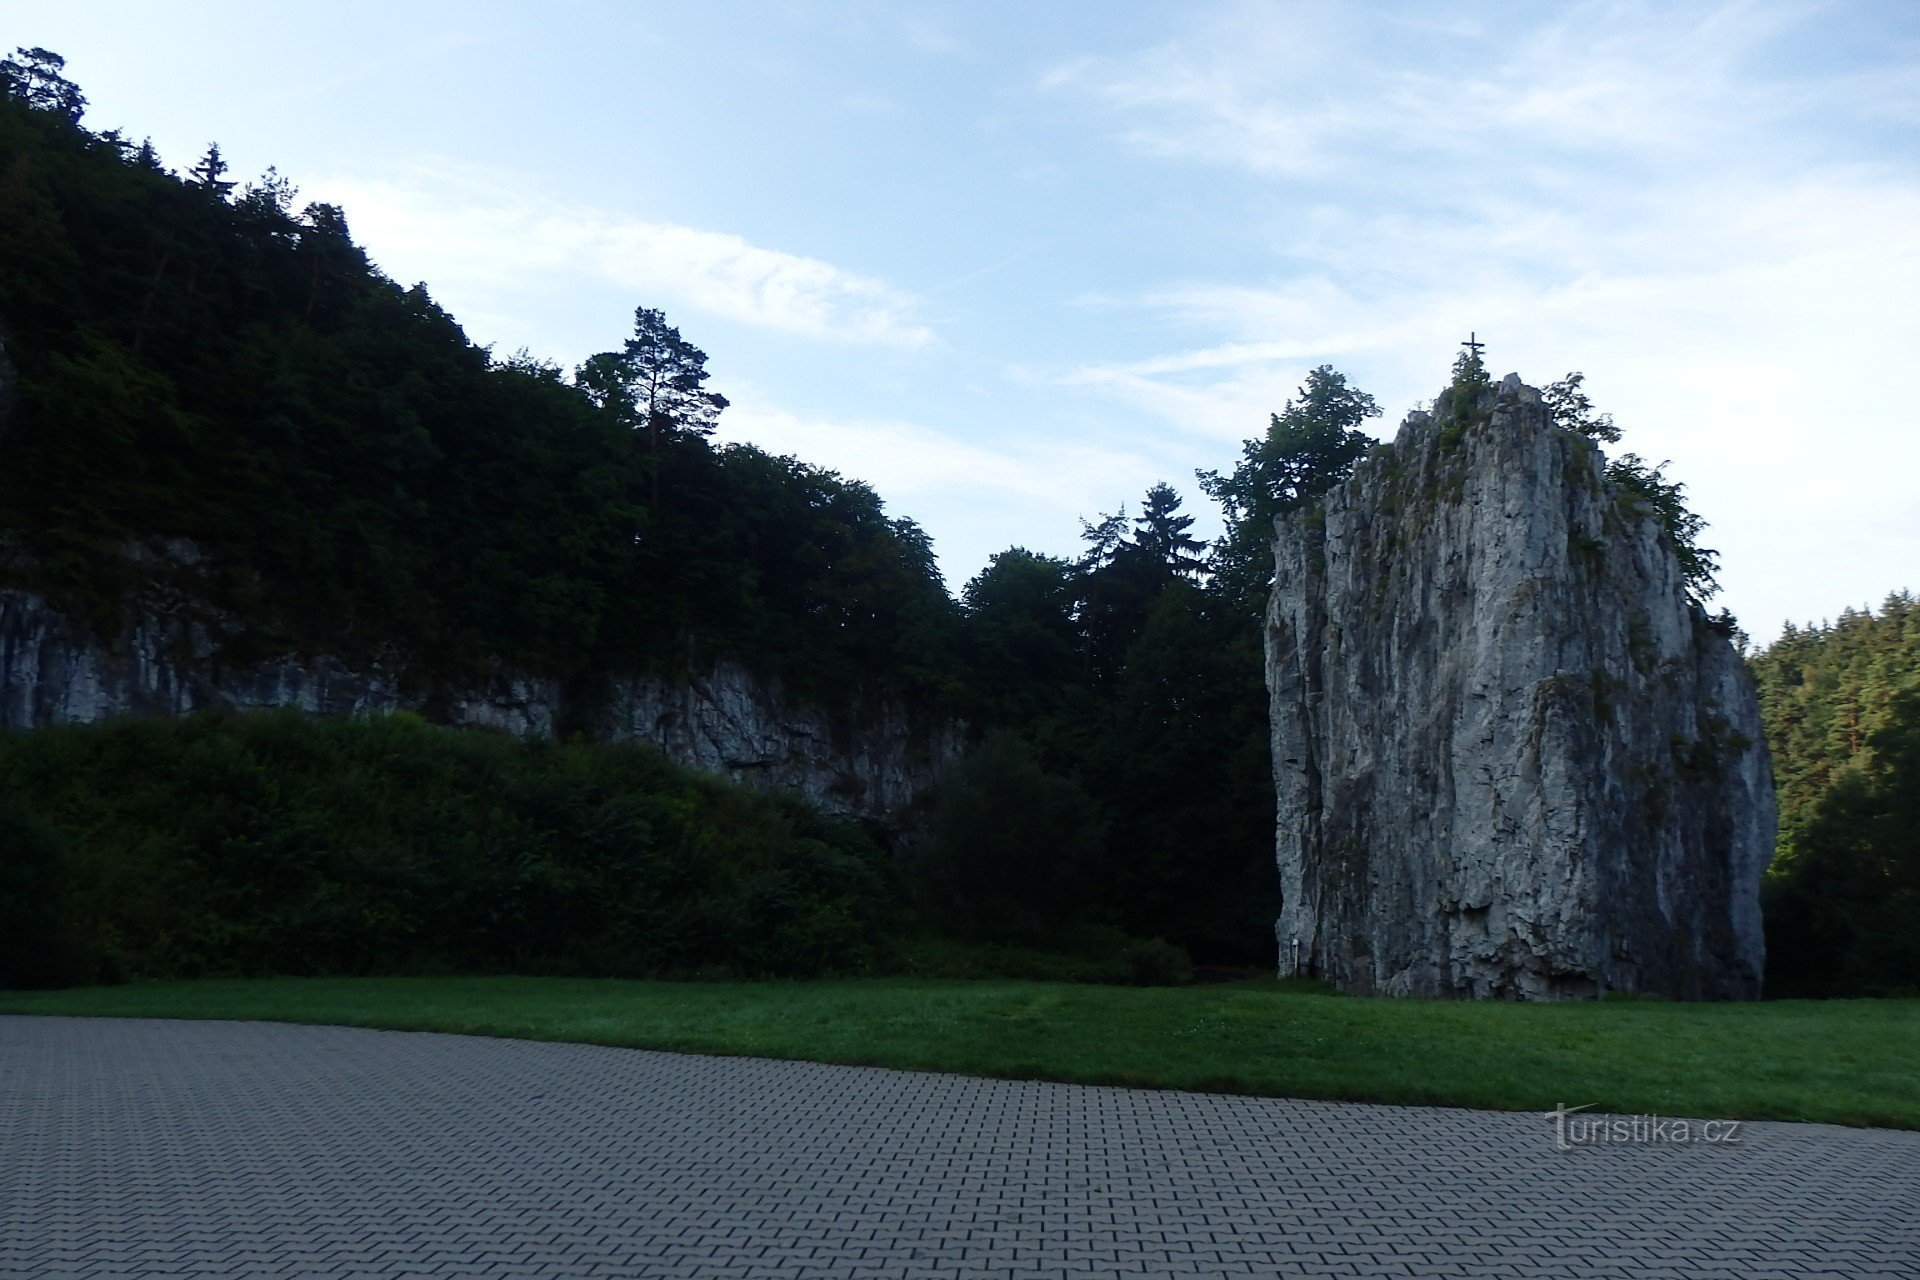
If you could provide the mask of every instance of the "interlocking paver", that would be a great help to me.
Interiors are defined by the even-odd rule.
[[[1533,1115],[1125,1090],[440,1035],[270,1024],[0,1016],[0,1276],[365,1276],[1112,1277],[1633,1277],[1797,1277],[1824,1273],[1920,1280],[1920,1133],[1753,1123],[1741,1144],[1554,1150],[1546,1121]]]

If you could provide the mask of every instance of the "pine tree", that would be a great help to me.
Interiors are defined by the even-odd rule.
[[[222,156],[217,143],[211,143],[202,157],[188,172],[193,184],[223,200],[227,200],[236,183],[223,179],[229,168]]]
[[[1147,491],[1141,515],[1135,518],[1134,544],[1146,559],[1162,567],[1173,577],[1191,578],[1201,570],[1205,561],[1199,553],[1205,544],[1188,533],[1195,518],[1177,514],[1183,502],[1179,495],[1169,484],[1160,481]]]
[[[77,126],[87,102],[78,86],[64,76],[65,58],[43,48],[19,48],[12,57],[0,61],[0,97],[22,102],[31,109],[52,113]]]
[[[659,309],[637,308],[634,332],[618,353],[602,353],[589,358],[579,370],[575,380],[599,406],[633,429],[646,431],[654,465],[652,492],[654,506],[658,506],[661,447],[679,437],[710,437],[729,401],[719,393],[707,390],[706,353],[684,340]]]

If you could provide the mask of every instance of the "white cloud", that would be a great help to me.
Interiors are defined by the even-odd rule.
[[[737,322],[812,338],[844,343],[919,349],[935,342],[934,332],[915,318],[915,299],[886,284],[820,260],[764,247],[733,234],[626,216],[615,211],[549,199],[527,192],[529,182],[476,171],[421,167],[394,178],[339,178],[314,184],[315,191],[345,207],[355,234],[381,262],[405,261],[411,273],[433,281],[437,292],[464,293],[460,313],[508,309],[494,300],[502,295],[552,292],[558,277],[630,290],[639,302],[659,297]]]
[[[1081,519],[1113,508],[1169,473],[1161,460],[1109,440],[1091,444],[1037,436],[991,446],[922,424],[890,420],[828,418],[796,414],[773,404],[750,387],[740,393],[721,421],[720,438],[751,443],[776,454],[788,454],[874,486],[895,512],[910,515],[931,534],[954,588],[998,551],[1016,544],[1057,554],[1072,553]]]
[[[916,53],[932,56],[950,57],[969,53],[969,45],[947,26],[926,14],[900,13],[896,15],[901,37],[906,45]]]
[[[1196,279],[1144,288],[1131,302],[1192,339],[1157,357],[1089,364],[1054,376],[1144,407],[1191,431],[1251,435],[1314,363],[1331,362],[1381,399],[1391,418],[1440,387],[1457,341],[1477,329],[1495,368],[1544,382],[1581,367],[1597,400],[1628,429],[1627,447],[1672,461],[1725,556],[1727,601],[1762,639],[1780,623],[1912,585],[1920,547],[1909,478],[1920,468],[1920,430],[1905,375],[1920,344],[1920,177],[1850,124],[1912,115],[1912,69],[1827,71],[1764,55],[1811,12],[1805,5],[1731,4],[1710,9],[1612,4],[1575,6],[1530,29],[1427,32],[1424,58],[1330,9],[1230,7],[1188,37],[1127,58],[1079,61],[1052,74],[1051,89],[1083,95],[1122,122],[1122,141],[1149,154],[1225,166],[1258,179],[1260,224],[1244,234],[1270,251],[1257,282]]]
[[[1010,498],[1088,513],[1156,477],[1149,461],[1128,451],[1056,440],[1032,440],[1010,446],[988,447],[924,425],[898,421],[823,418],[798,415],[768,403],[750,390],[734,400],[723,421],[722,437],[752,443],[775,453],[791,454],[870,484],[891,499],[936,496],[998,501]]]
[[[1180,38],[1127,56],[1077,59],[1045,72],[1042,89],[1082,95],[1115,111],[1125,122],[1122,139],[1150,154],[1229,164],[1266,176],[1315,177],[1379,169],[1385,155],[1434,160],[1482,151],[1490,139],[1510,147],[1630,153],[1640,162],[1699,154],[1739,128],[1792,115],[1837,94],[1883,114],[1889,89],[1912,102],[1912,76],[1761,84],[1740,74],[1741,59],[1808,15],[1808,5],[1733,3],[1709,7],[1621,3],[1569,5],[1531,26],[1516,21],[1495,31],[1472,24],[1435,27],[1418,6],[1394,10],[1295,3],[1239,3],[1218,7]]]

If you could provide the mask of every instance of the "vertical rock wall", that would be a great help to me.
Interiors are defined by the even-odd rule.
[[[216,706],[243,710],[286,706],[325,716],[423,710],[448,723],[551,738],[564,706],[564,693],[555,681],[502,672],[472,687],[448,688],[418,680],[399,658],[356,666],[325,655],[290,655],[240,662],[225,660],[220,638],[228,622],[180,598],[156,597],[133,609],[115,636],[103,639],[32,592],[0,589],[0,729],[92,722],[120,715],[180,715]],[[651,741],[672,759],[768,789],[798,793],[830,813],[895,826],[930,789],[940,767],[961,749],[961,730],[879,699],[837,715],[737,663],[723,662],[677,677],[648,672],[614,680],[597,712],[599,734],[607,739]]]
[[[1698,998],[1756,998],[1763,966],[1758,881],[1775,843],[1772,780],[1754,692],[1736,648],[1687,596],[1679,567],[1656,524],[1610,491],[1597,448],[1552,424],[1538,394],[1511,375],[1489,398],[1491,420],[1459,430],[1417,413],[1320,506],[1276,522],[1276,580],[1266,631],[1283,910],[1277,925],[1282,970],[1316,974],[1351,992],[1554,999],[1616,990]]]

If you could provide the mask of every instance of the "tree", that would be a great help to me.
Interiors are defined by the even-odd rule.
[[[997,723],[1029,723],[1056,710],[1076,685],[1081,666],[1074,624],[1075,568],[1068,561],[1014,547],[995,555],[983,571],[967,583],[962,593],[969,657],[984,713]]]
[[[647,431],[650,453],[654,456],[653,499],[657,507],[659,494],[658,461],[663,439],[670,442],[677,436],[705,437],[711,435],[728,401],[720,394],[706,389],[705,353],[684,340],[659,309],[637,308],[634,333],[617,353],[602,353],[589,358],[579,369],[576,380],[596,404],[633,429]]]
[[[596,402],[625,416],[636,429],[647,429],[656,449],[662,433],[710,436],[728,402],[724,396],[706,389],[705,353],[684,340],[660,310],[641,308],[635,311],[635,332],[618,353],[603,353],[590,358],[581,369],[578,380]]]
[[[1324,364],[1312,370],[1300,388],[1298,401],[1289,400],[1281,413],[1272,415],[1266,435],[1244,443],[1241,460],[1229,475],[1207,470],[1196,473],[1203,491],[1221,505],[1228,530],[1213,551],[1213,574],[1220,586],[1259,612],[1270,577],[1274,518],[1316,500],[1344,478],[1373,443],[1360,424],[1382,412],[1373,397],[1350,386],[1345,376]]]
[[[1768,884],[1768,957],[1770,973],[1807,992],[1854,995],[1912,991],[1920,985],[1920,690],[1909,690],[1888,699],[1886,721],[1869,737],[1870,751],[1840,771],[1820,800],[1787,873]]]
[[[1096,810],[1076,782],[1045,771],[1018,736],[992,732],[942,778],[928,840],[913,860],[912,877],[926,910],[948,926],[975,937],[1040,942],[1087,906],[1091,888],[1100,874],[1104,835]]]
[[[1688,508],[1684,500],[1685,485],[1665,479],[1666,461],[1653,465],[1633,452],[1606,462],[1606,479],[1631,512],[1655,516],[1680,565],[1686,586],[1696,601],[1703,602],[1717,594],[1718,552],[1701,546],[1698,540],[1707,523]],[[1597,442],[1618,443],[1623,435],[1610,414],[1598,413],[1583,388],[1584,374],[1576,371],[1545,389],[1542,397],[1556,425]],[[1730,632],[1735,630],[1730,614],[1716,621]],[[1456,364],[1456,382],[1459,386],[1461,365]]]
[[[258,221],[277,224],[291,222],[291,212],[297,189],[292,181],[279,173],[276,167],[270,166],[258,181],[246,185],[236,206],[242,213]]]
[[[0,96],[23,103],[30,108],[58,115],[77,126],[87,102],[78,86],[64,77],[65,58],[38,47],[17,49],[14,56],[0,61]]]
[[[1082,526],[1088,549],[1079,562],[1082,598],[1076,615],[1084,643],[1083,671],[1096,686],[1112,681],[1122,669],[1128,649],[1144,624],[1154,601],[1169,585],[1195,575],[1203,563],[1196,554],[1202,544],[1187,534],[1193,518],[1177,515],[1182,501],[1176,491],[1162,481],[1149,488],[1142,510],[1129,531],[1125,509]]]
[[[221,154],[217,143],[211,143],[202,157],[188,172],[193,184],[223,200],[227,199],[236,184],[223,178],[229,169]]]
[[[1158,482],[1147,491],[1141,515],[1136,517],[1133,543],[1141,555],[1175,577],[1190,578],[1199,572],[1205,562],[1200,554],[1204,544],[1187,533],[1194,522],[1194,517],[1177,515],[1183,501],[1177,492],[1165,482]]]
[[[1606,463],[1606,477],[1613,489],[1637,513],[1651,515],[1657,520],[1680,565],[1686,587],[1696,600],[1703,602],[1717,593],[1718,552],[1699,545],[1699,537],[1707,523],[1684,504],[1685,485],[1664,479],[1664,470],[1670,463],[1649,464],[1637,454],[1630,453]]]
[[[1124,504],[1116,513],[1102,514],[1097,521],[1091,522],[1081,519],[1082,541],[1088,545],[1077,564],[1082,572],[1090,574],[1108,566],[1128,538],[1128,519]]]
[[[1615,443],[1621,439],[1621,432],[1609,414],[1596,413],[1593,404],[1582,388],[1585,374],[1575,371],[1544,389],[1543,398],[1555,424],[1599,442]]]
[[[1780,823],[1779,848],[1768,876],[1774,879],[1791,871],[1802,835],[1813,820],[1822,798],[1842,773],[1864,763],[1866,744],[1890,720],[1893,698],[1903,690],[1920,689],[1920,599],[1905,590],[1889,593],[1877,613],[1848,608],[1833,623],[1798,627],[1788,623],[1779,639],[1747,659],[1758,689],[1775,776]]]

